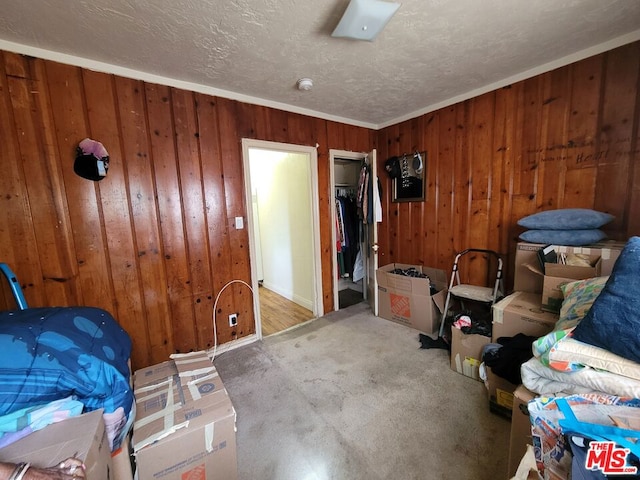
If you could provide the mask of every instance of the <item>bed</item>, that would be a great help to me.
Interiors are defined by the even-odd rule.
[[[131,339],[108,312],[98,308],[86,307],[54,307],[50,308],[32,308],[0,312],[0,427],[0,448],[48,424],[68,417],[102,408],[111,451],[117,450],[129,431],[135,416],[135,407],[130,381],[129,361],[131,350]]]
[[[552,332],[533,343],[533,357],[521,366],[522,384],[530,390],[541,395],[556,396],[590,393],[601,393],[623,397],[640,398],[640,237],[631,237],[616,262],[610,277],[600,277],[567,283],[562,287],[564,295],[559,321]]]

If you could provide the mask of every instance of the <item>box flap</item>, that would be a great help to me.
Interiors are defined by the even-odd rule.
[[[599,276],[600,272],[601,259],[600,256],[590,256],[592,266],[580,266],[561,264],[546,264],[545,268],[545,272],[547,276],[566,278],[578,280]]]
[[[74,456],[83,461],[87,460],[87,455],[98,441],[98,447],[108,448],[108,443],[100,444],[103,440],[107,443],[103,418],[103,410],[99,409],[79,416],[69,418],[57,423],[51,424],[44,428],[28,435],[20,440],[0,449],[0,461],[16,463],[21,461],[28,462],[40,468],[54,465],[70,457]]]
[[[197,351],[184,354],[173,354],[169,356],[174,362],[181,378],[188,377],[193,377],[203,375],[207,375],[213,373],[217,373],[209,356],[203,351]]]
[[[522,266],[528,270],[541,277],[545,276],[544,275],[544,274],[537,264],[536,265],[529,263],[523,263]]]
[[[526,403],[527,402],[532,399],[536,397],[536,394],[527,389],[524,385],[519,385],[514,392],[514,397]]]
[[[175,363],[172,361],[166,361],[155,365],[140,369],[135,371],[133,378],[134,387],[139,388],[157,383],[163,381],[169,377],[177,374],[178,372]]]
[[[441,316],[444,312],[445,305],[446,301],[447,291],[448,290],[444,289],[433,295],[431,297]]]
[[[438,291],[447,286],[447,275],[444,270],[428,267],[423,267],[423,272],[429,277],[431,281],[436,287]]]

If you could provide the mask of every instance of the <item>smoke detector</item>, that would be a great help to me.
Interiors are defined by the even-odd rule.
[[[309,78],[302,78],[297,81],[297,88],[302,91],[308,91],[312,89],[313,85],[313,81]]]

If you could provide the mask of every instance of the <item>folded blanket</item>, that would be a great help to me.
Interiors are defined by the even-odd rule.
[[[31,433],[39,430],[50,424],[58,422],[74,416],[81,415],[84,405],[72,397],[68,397],[63,399],[51,402],[49,404],[39,407],[30,407],[19,410],[7,415],[0,417],[0,449],[18,440]]]
[[[591,368],[586,368],[573,372],[561,372],[545,366],[535,356],[521,366],[522,383],[528,389],[541,395],[552,396],[560,396],[574,394],[599,393],[625,397],[640,398],[640,381],[604,371],[598,371]]]

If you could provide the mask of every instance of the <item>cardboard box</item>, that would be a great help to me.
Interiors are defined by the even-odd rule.
[[[550,332],[553,328],[558,319],[558,315],[550,312],[543,311],[541,307],[541,296],[537,294],[522,292],[515,292],[493,305],[492,310],[493,314],[492,339],[494,343],[501,337],[512,337],[519,333],[527,335],[540,337]]]
[[[486,384],[488,391],[489,404],[491,412],[498,414],[506,418],[511,418],[514,398],[513,393],[518,386],[493,373],[490,367],[486,367]]]
[[[478,373],[482,358],[482,353],[483,347],[491,341],[490,337],[477,334],[466,334],[457,328],[452,328],[451,355],[450,360],[452,370],[479,381],[481,381]]]
[[[589,256],[593,266],[586,267],[547,263],[545,265],[545,273],[543,281],[542,303],[542,309],[550,312],[559,313],[563,302],[563,294],[560,287],[566,283],[589,278],[601,276],[601,258],[598,256]]]
[[[445,271],[426,267],[394,263],[378,268],[376,273],[379,295],[379,316],[386,319],[418,330],[427,334],[431,334],[437,331],[439,327],[446,297],[447,278]],[[429,279],[404,276],[390,273],[397,268],[403,269],[414,268],[427,275]],[[431,282],[434,286],[436,293],[431,295]]]
[[[533,270],[540,270],[537,254],[539,249],[546,245],[523,242],[518,242],[516,249],[514,271],[514,291],[519,291],[542,294],[543,288],[543,277]],[[600,256],[601,260],[600,275],[609,276],[616,261],[625,245],[625,242],[607,241],[587,246],[578,247],[566,246],[554,246],[557,252],[562,253],[577,253]]]
[[[113,470],[113,476],[114,480],[133,480],[133,473],[131,464],[132,460],[130,446],[130,435],[127,435],[119,448],[111,453],[112,466]]]
[[[511,419],[510,441],[508,461],[508,479],[514,476],[522,458],[525,454],[527,445],[532,445],[532,432],[528,407],[528,402],[536,396],[535,394],[522,385],[519,385],[513,393],[513,401]]]
[[[206,353],[201,351],[182,355],[173,355],[171,361],[136,371],[134,377],[134,392],[136,399],[136,419],[134,423],[133,448],[136,460],[137,478],[148,478],[172,480],[181,480],[188,478],[192,480],[237,479],[236,426],[236,413],[218,374]]]
[[[103,410],[100,409],[74,417],[52,424],[25,437],[7,446],[0,450],[0,461],[13,463],[27,462],[36,467],[43,468],[58,464],[66,459],[74,456],[82,461],[86,466],[86,478],[110,480],[115,478],[112,473],[111,455],[103,418]]]

